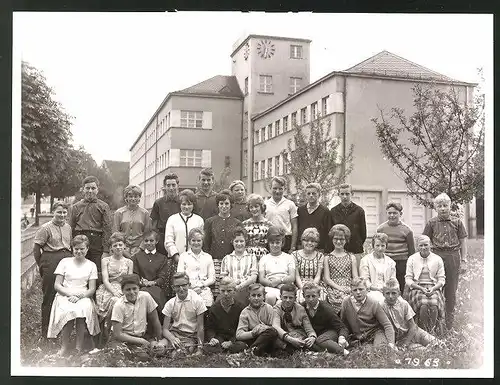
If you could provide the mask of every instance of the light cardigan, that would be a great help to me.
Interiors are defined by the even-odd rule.
[[[407,261],[405,280],[406,284],[410,287],[412,283],[418,282],[421,274],[424,262],[424,258],[420,257],[420,252],[417,252],[409,257]],[[431,252],[427,259],[427,263],[429,271],[430,280],[435,284],[440,281],[444,286],[445,282],[445,273],[444,264],[442,258],[438,255]]]
[[[194,228],[199,228],[203,230],[204,224],[203,218],[196,214],[192,214],[185,223],[186,217],[179,213],[177,213],[170,216],[167,221],[165,231],[165,248],[168,252],[168,257],[172,258],[176,253],[180,254],[188,250],[187,241],[187,237],[190,230]]]
[[[359,269],[360,274],[361,278],[365,279],[367,288],[370,289],[372,285],[371,277],[375,277],[377,273],[374,264],[375,257],[373,253],[369,253],[361,259]],[[384,282],[387,282],[391,278],[396,278],[396,263],[391,258],[384,254],[384,263],[385,267],[384,278]]]

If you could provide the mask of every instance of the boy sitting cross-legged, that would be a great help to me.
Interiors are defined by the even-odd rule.
[[[264,301],[265,295],[265,290],[263,286],[257,283],[249,286],[249,300],[250,304],[242,310],[239,319],[238,327],[236,333],[236,340],[245,342],[252,349],[252,353],[257,356],[261,356],[267,353],[272,353],[274,349],[274,345],[277,337],[277,331],[272,327],[273,315],[273,307]]]
[[[204,340],[204,314],[207,309],[202,298],[195,292],[189,288],[190,283],[189,278],[185,273],[178,272],[173,275],[173,286],[176,296],[167,302],[162,312],[164,314],[163,333],[164,338],[159,343],[160,346],[165,346],[167,350],[181,350],[189,354],[202,355],[202,344]]]
[[[415,313],[407,301],[401,297],[400,293],[399,282],[394,278],[390,278],[385,284],[383,290],[383,294],[385,298],[382,307],[394,327],[395,333],[396,343],[400,343],[403,347],[407,347],[413,343],[419,344],[425,346],[437,340],[434,336],[425,331],[416,325],[413,318]]]
[[[209,308],[206,326],[206,338],[208,343],[204,344],[203,350],[207,353],[220,353],[224,351],[231,353],[237,353],[243,351],[247,346],[243,341],[236,341],[236,331],[238,324],[240,314],[244,306],[235,300],[235,290],[236,284],[232,278],[228,277],[223,277],[220,282],[219,287],[219,294],[217,302]]]
[[[158,341],[162,336],[161,326],[156,309],[157,305],[150,294],[144,291],[140,291],[140,278],[135,274],[131,274],[122,276],[121,287],[124,295],[116,302],[113,308],[111,317],[112,325],[112,339],[111,344],[124,343],[130,346],[156,347]]]
[[[280,341],[276,345],[281,348],[287,353],[291,354],[294,350],[311,349],[317,338],[316,334],[305,310],[301,305],[296,302],[296,295],[297,289],[295,285],[291,284],[285,284],[280,287],[280,295],[281,299],[277,301],[274,307],[273,327],[277,330]]]

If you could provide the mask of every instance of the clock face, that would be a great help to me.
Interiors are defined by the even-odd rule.
[[[265,59],[270,58],[274,55],[275,51],[275,46],[271,41],[266,39],[267,40],[262,40],[258,43],[257,47],[257,51],[260,56]]]
[[[244,59],[247,60],[249,56],[250,50],[249,45],[247,42],[246,45],[244,47]]]

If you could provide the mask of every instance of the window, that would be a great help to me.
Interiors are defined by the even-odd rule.
[[[266,134],[265,130],[266,131],[265,127],[263,128],[261,128],[261,142],[264,142],[266,139]]]
[[[261,92],[268,93],[272,93],[272,76],[266,75],[260,75],[259,78],[259,91]]]
[[[202,128],[203,122],[203,112],[199,111],[181,111],[181,127],[190,128]]]
[[[318,111],[318,103],[316,102],[312,104],[311,105],[311,112],[310,121],[311,121],[315,120],[318,116],[317,117]]]
[[[243,162],[242,169],[242,175],[243,177],[247,177],[248,171],[247,169],[248,165],[248,152],[249,151],[245,150],[243,152],[243,159],[242,164]]]
[[[254,180],[259,180],[259,162],[255,162],[254,165]]]
[[[291,123],[293,129],[297,124],[297,112],[293,112],[291,116]]]
[[[180,166],[183,167],[201,167],[202,165],[202,150],[182,150],[181,148],[180,153]]]
[[[307,118],[306,114],[307,112],[307,108],[302,108],[301,111],[300,120],[300,124],[302,125],[306,123],[307,122]]]
[[[275,156],[274,160],[275,170],[275,176],[281,175],[280,174],[280,156],[278,155],[279,156]]]
[[[276,136],[280,135],[280,120],[277,120],[275,123],[275,134]]]
[[[288,165],[287,161],[288,157],[288,152],[287,154],[286,152],[282,154],[283,170],[283,174],[285,175],[289,173],[288,169]]]
[[[322,116],[328,115],[327,114],[327,106],[328,100],[329,96],[322,98]]]
[[[288,130],[288,116],[284,116],[286,117],[283,117],[283,132],[287,132]]]
[[[267,163],[267,177],[271,177],[273,176],[272,173],[273,169],[272,171],[272,158],[268,158]]]
[[[267,138],[270,139],[273,137],[272,126],[272,124],[269,124],[268,127],[268,134]]]
[[[291,77],[290,80],[290,85],[289,94],[293,94],[297,92],[300,88],[301,86],[301,82],[302,78],[295,77]]]
[[[166,128],[168,129],[170,126],[170,111],[167,115],[167,119]]]
[[[248,112],[245,112],[244,115],[243,125],[243,129],[242,138],[244,139],[248,138]]]
[[[261,179],[265,179],[265,160],[264,160],[262,161],[261,162]]]
[[[298,45],[290,45],[290,58],[299,59],[303,58],[302,53],[302,46]]]
[[[248,95],[248,87],[249,83],[248,81],[248,77],[246,77],[244,81],[244,94],[247,95]]]

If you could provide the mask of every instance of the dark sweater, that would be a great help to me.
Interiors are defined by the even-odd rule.
[[[208,342],[212,338],[218,339],[220,343],[226,341],[230,341],[234,342],[240,314],[244,307],[244,306],[236,301],[231,307],[229,313],[225,311],[219,301],[217,301],[209,309],[206,325],[206,339]]]
[[[309,310],[304,301],[302,305],[306,310],[306,312],[311,322],[313,328],[318,336],[322,334],[328,330],[335,330],[339,336],[343,336],[347,338],[349,334],[348,330],[346,326],[335,312],[332,306],[325,301],[320,300],[319,304],[314,317],[311,317]]]
[[[331,211],[333,225],[339,224],[343,224],[347,226],[351,232],[351,237],[349,241],[345,246],[345,250],[349,252],[358,254],[363,252],[363,245],[366,239],[366,224],[365,213],[363,209],[352,201],[346,208],[342,203],[340,203],[332,208]]]
[[[327,253],[331,252],[333,250],[333,246],[331,240],[328,236],[329,231],[333,225],[330,211],[324,205],[319,205],[313,213],[309,214],[307,208],[307,204],[299,207],[297,211],[298,215],[298,236],[297,238],[298,246],[300,246],[302,233],[307,228],[313,227],[317,229],[320,235],[320,240],[317,248]]]

